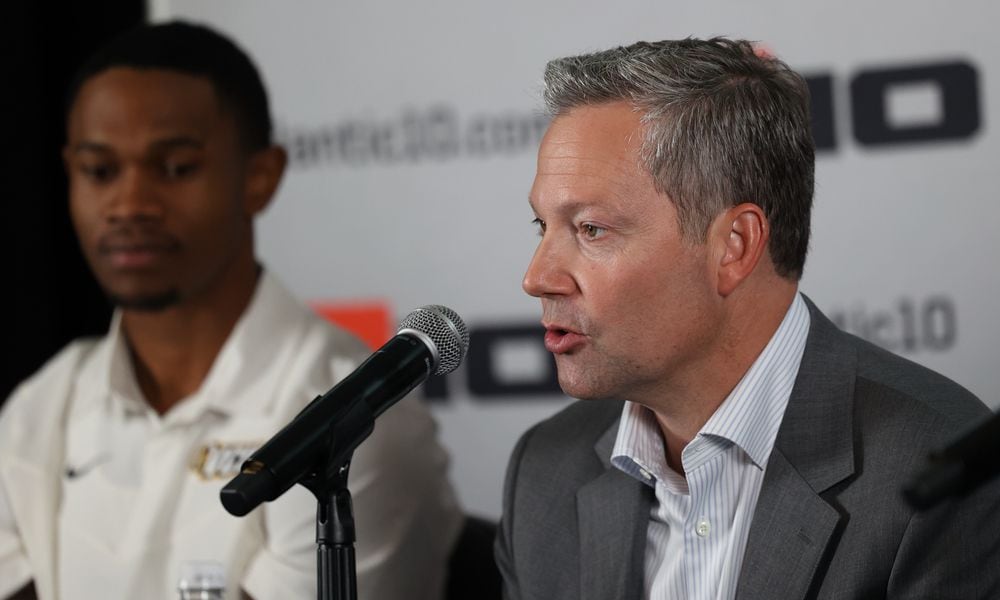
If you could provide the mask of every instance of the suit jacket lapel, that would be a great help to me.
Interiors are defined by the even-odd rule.
[[[642,598],[646,533],[653,490],[610,465],[610,457],[618,427],[617,419],[595,444],[595,450],[605,468],[601,474],[577,491],[578,524],[580,535],[580,580],[581,600],[605,600],[611,598],[626,600]]]
[[[822,574],[827,547],[836,541],[841,518],[837,510],[822,498],[821,493],[854,474],[853,423],[853,397],[857,355],[844,336],[807,298],[812,323],[806,347],[793,390],[767,468],[750,531],[737,591],[739,599],[802,598],[807,594],[816,576]]]
[[[736,597],[743,600],[779,598],[792,599],[805,597],[826,549],[840,521],[840,515],[816,493],[779,451],[775,450],[771,456],[752,525],[740,575]]]

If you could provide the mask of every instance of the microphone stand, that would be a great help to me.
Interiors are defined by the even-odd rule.
[[[239,474],[220,490],[220,500],[227,511],[236,516],[244,516],[264,501],[273,500],[297,483],[309,489],[317,499],[317,568],[318,596],[320,600],[356,600],[355,525],[351,498],[347,483],[350,464],[354,451],[373,431],[375,418],[433,373],[442,374],[452,371],[464,357],[468,344],[468,332],[459,316],[445,306],[431,305],[414,311],[403,322],[400,331],[356,369],[325,394],[318,396],[291,421],[245,461]],[[438,354],[439,341],[447,352]]]
[[[374,428],[375,415],[366,402],[358,402],[339,417],[337,427],[333,428],[326,442],[326,450],[313,471],[298,482],[311,491],[317,500],[316,532],[317,552],[317,587],[319,600],[356,600],[357,596],[355,551],[354,544],[356,537],[352,501],[348,486],[348,475],[353,452],[362,441],[370,435]]]
[[[357,600],[355,545],[356,536],[351,495],[347,485],[350,463],[349,459],[332,473],[325,469],[301,483],[311,491],[317,499],[316,530],[317,554],[317,587],[319,600]]]

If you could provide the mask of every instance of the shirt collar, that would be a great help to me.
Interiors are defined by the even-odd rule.
[[[648,485],[653,485],[656,479],[662,479],[668,470],[665,458],[665,450],[662,437],[659,433],[658,426],[652,411],[637,403],[626,401],[623,408],[617,436],[612,452],[611,464],[620,470]]]
[[[696,435],[695,440],[721,440],[738,445],[760,470],[764,468],[771,452],[796,377],[808,334],[810,319],[808,310],[800,294],[796,294],[780,325],[761,353],[724,401]],[[662,435],[652,410],[635,403],[625,401],[617,437],[612,451],[611,464],[647,485],[654,485],[656,479],[674,479],[676,475],[666,464]],[[688,461],[690,457],[685,455],[685,466],[690,468]]]
[[[264,269],[260,277],[250,302],[221,349],[200,388],[179,403],[165,416],[166,420],[190,421],[199,418],[208,409],[227,415],[247,407],[252,395],[244,393],[251,383],[258,383],[262,373],[272,373],[273,369],[266,368],[274,358],[268,349],[279,346],[281,341],[298,332],[306,325],[309,314],[284,286]],[[127,411],[150,411],[136,380],[131,356],[121,324],[121,312],[119,308],[113,315],[108,335],[98,352],[96,376],[88,385],[113,403],[118,403]]]
[[[758,468],[763,469],[769,457],[795,381],[804,350],[810,323],[809,311],[800,295],[796,294],[780,325],[764,349],[722,404],[701,429],[699,435],[720,437],[736,444],[745,451]]]

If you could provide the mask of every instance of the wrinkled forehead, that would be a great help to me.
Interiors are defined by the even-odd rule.
[[[640,113],[634,110],[631,105],[622,102],[576,107],[554,118],[540,145],[536,175],[531,194],[531,203],[566,201],[585,201],[600,197],[609,201],[626,201],[630,197],[647,195],[653,187],[652,179],[643,165],[642,156],[643,128]]]
[[[543,145],[548,141],[547,150],[556,152],[560,148],[584,149],[589,153],[606,157],[616,156],[622,158],[628,158],[641,150],[644,132],[643,113],[631,104],[623,101],[577,106],[561,113],[553,118],[543,138]]]

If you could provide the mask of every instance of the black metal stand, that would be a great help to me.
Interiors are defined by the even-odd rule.
[[[355,526],[351,498],[347,485],[350,464],[354,450],[373,432],[375,416],[389,406],[379,403],[380,396],[367,388],[365,380],[357,377],[355,372],[324,395],[316,398],[289,424],[244,462],[241,472],[219,492],[222,503],[231,514],[243,517],[262,502],[275,499],[297,482],[309,489],[317,499],[317,576],[319,600],[356,600]],[[381,350],[366,361],[387,360]],[[391,389],[410,391],[397,385]],[[317,427],[316,423],[328,424],[325,428]]]
[[[350,464],[349,460],[331,476],[323,477],[318,475],[303,483],[318,499],[316,523],[318,600],[356,600],[357,596],[355,555],[354,544],[356,538],[352,502],[347,483]]]
[[[354,450],[373,430],[375,416],[367,402],[355,402],[345,410],[341,410],[330,420],[336,423],[323,443],[324,449],[312,471],[298,482],[311,491],[317,500],[316,536],[317,548],[317,587],[319,600],[357,600],[356,568],[354,544],[356,538],[352,502],[348,486],[349,469]]]
[[[357,600],[356,566],[354,543],[356,539],[352,501],[348,486],[348,476],[354,450],[373,430],[375,416],[366,402],[357,402],[336,417],[337,429],[331,432],[325,443],[327,449],[313,472],[298,482],[313,493],[317,500],[317,525],[316,529],[318,600]]]

